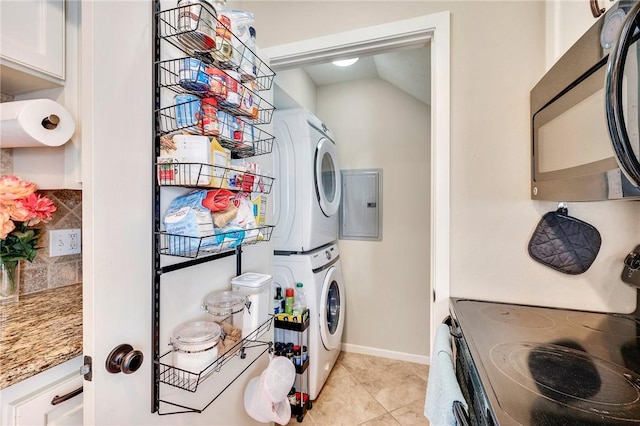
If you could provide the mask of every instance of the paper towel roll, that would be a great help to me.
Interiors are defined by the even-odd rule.
[[[0,103],[0,148],[31,147],[56,147],[68,142],[75,130],[75,123],[70,113],[61,105],[51,99],[36,99],[20,101]]]

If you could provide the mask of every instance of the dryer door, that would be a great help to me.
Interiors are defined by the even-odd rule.
[[[341,195],[341,177],[336,148],[335,144],[330,140],[326,138],[321,138],[316,148],[314,172],[316,195],[322,211],[325,216],[330,217],[338,213]]]
[[[346,303],[341,271],[339,267],[333,266],[328,269],[323,282],[320,303],[321,310],[319,320],[320,335],[324,347],[328,350],[339,349],[341,345],[344,323],[344,314]]]

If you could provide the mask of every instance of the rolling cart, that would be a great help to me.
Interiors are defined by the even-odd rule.
[[[308,389],[308,373],[307,369],[309,365],[308,350],[309,309],[305,309],[301,316],[297,316],[282,314],[276,314],[274,320],[274,344],[276,355],[288,357],[294,364],[296,369],[296,377],[293,388],[289,394],[289,398],[292,416],[296,416],[297,422],[302,422],[307,411],[312,408],[312,403],[309,398]]]

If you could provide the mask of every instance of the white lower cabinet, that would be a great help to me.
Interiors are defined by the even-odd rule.
[[[2,400],[2,424],[9,426],[39,426],[44,425],[51,426],[55,425],[60,426],[83,425],[83,393],[78,394],[55,404],[54,400],[76,391],[83,386],[83,376],[79,374],[81,361],[80,357],[37,375],[1,391],[0,396]]]

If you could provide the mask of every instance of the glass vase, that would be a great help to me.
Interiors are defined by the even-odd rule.
[[[0,305],[18,302],[19,292],[20,270],[20,261],[15,261],[5,262],[0,259]]]

